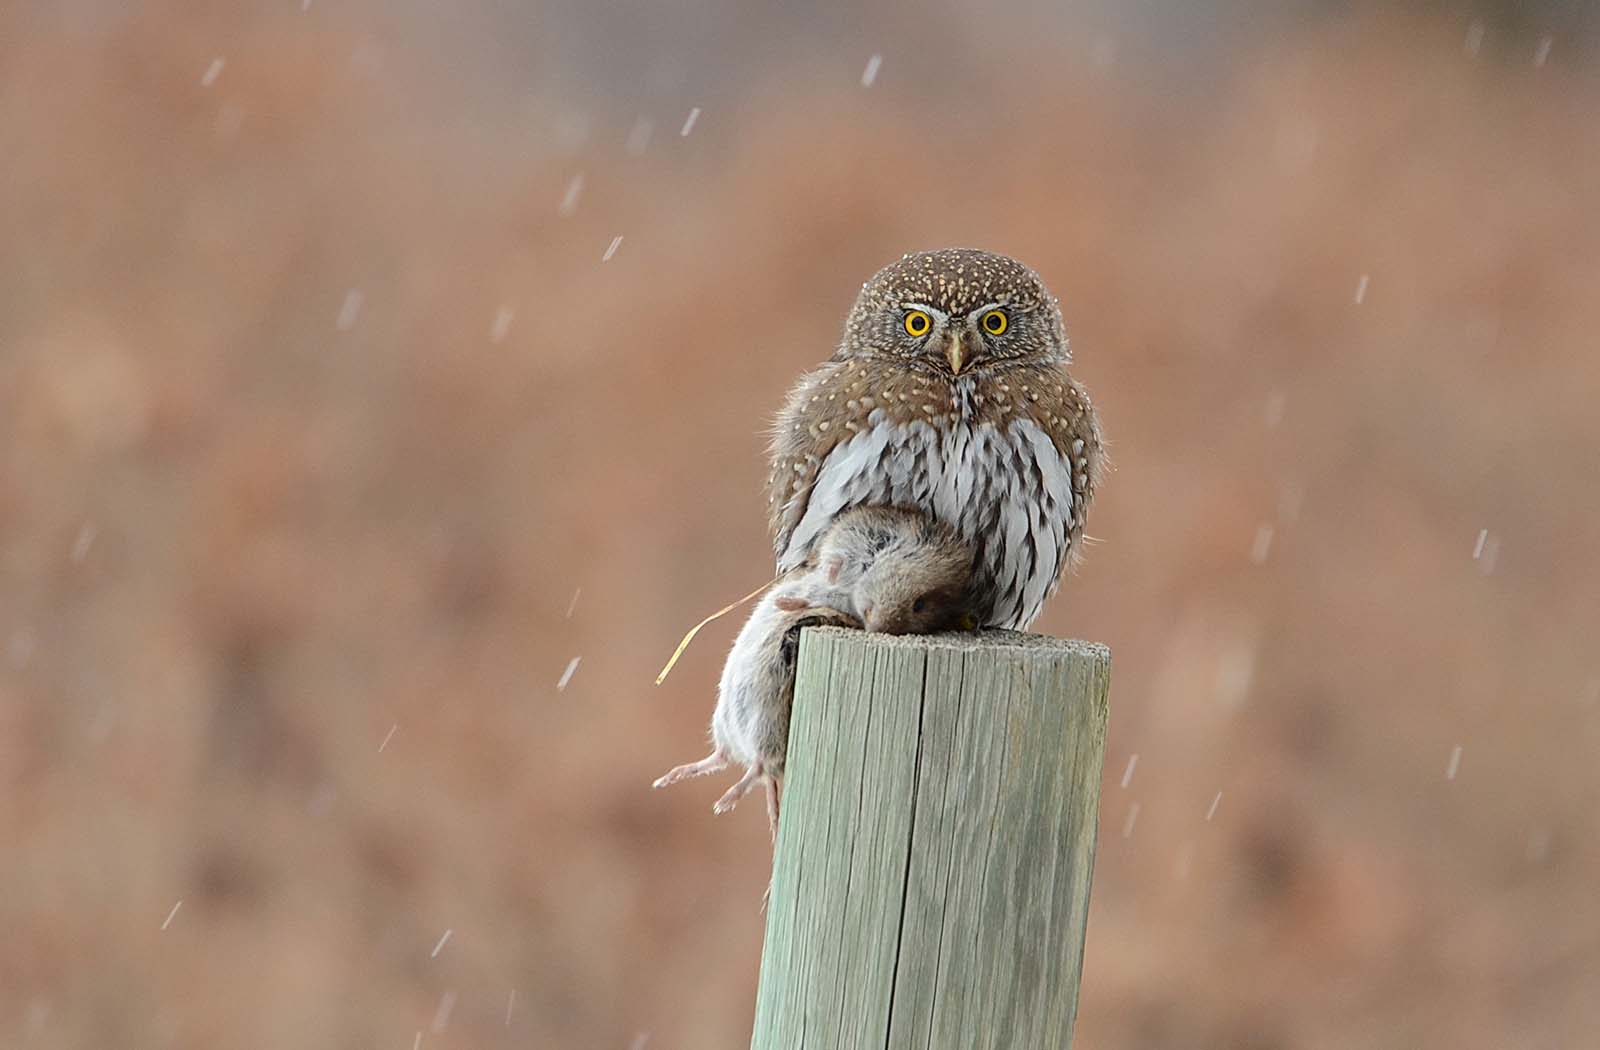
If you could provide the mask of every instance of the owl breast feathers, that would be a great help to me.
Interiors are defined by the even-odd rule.
[[[877,274],[863,289],[847,321],[844,341],[832,359],[799,380],[774,424],[768,498],[780,573],[807,562],[819,536],[839,513],[857,505],[890,505],[918,509],[953,527],[973,549],[978,608],[986,625],[1022,630],[1033,622],[1081,547],[1085,517],[1103,467],[1103,446],[1095,412],[1084,389],[1064,371],[1069,359],[1058,308],[1032,270],[1005,257],[965,249],[910,255]]]

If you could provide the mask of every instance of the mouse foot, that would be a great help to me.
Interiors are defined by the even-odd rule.
[[[762,766],[758,763],[749,766],[745,773],[713,806],[713,812],[718,815],[731,811],[754,787],[756,783],[765,777]]]
[[[653,788],[659,789],[689,778],[712,774],[726,769],[731,763],[727,755],[718,749],[702,760],[676,767],[653,782]]]

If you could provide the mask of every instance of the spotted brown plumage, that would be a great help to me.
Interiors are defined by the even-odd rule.
[[[780,572],[808,562],[820,534],[840,512],[861,505],[902,506],[923,511],[951,527],[972,547],[980,616],[986,625],[1019,629],[1030,626],[1081,547],[1085,518],[1103,468],[1104,454],[1099,424],[1086,391],[1064,370],[1070,359],[1058,305],[1033,271],[1015,260],[979,251],[953,249],[909,255],[885,268],[864,285],[847,319],[842,343],[830,360],[798,380],[774,425],[767,496]],[[930,324],[908,319],[913,311],[928,315]]]

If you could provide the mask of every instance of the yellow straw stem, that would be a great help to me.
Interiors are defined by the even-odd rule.
[[[705,618],[688,631],[656,679],[654,684],[661,685],[683,653],[700,630],[705,626],[765,591],[777,581],[776,577],[748,594]]]

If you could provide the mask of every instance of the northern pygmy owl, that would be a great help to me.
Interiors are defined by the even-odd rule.
[[[863,287],[846,321],[842,342],[830,360],[798,380],[774,425],[768,486],[770,513],[780,573],[807,563],[820,536],[840,512],[859,505],[900,506],[920,510],[953,528],[971,546],[977,619],[983,625],[1023,630],[1033,622],[1081,547],[1085,517],[1105,461],[1100,428],[1086,390],[1064,370],[1071,357],[1058,304],[1033,270],[1011,258],[975,250],[951,249],[911,254],[877,272]]]

